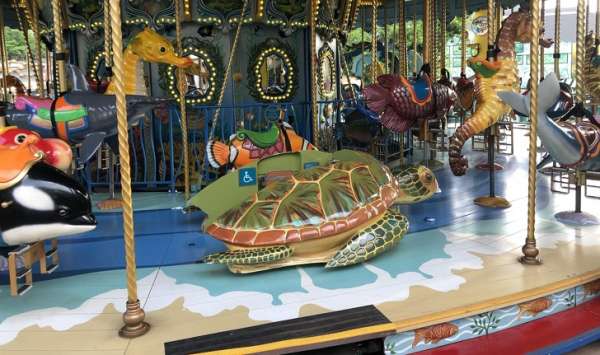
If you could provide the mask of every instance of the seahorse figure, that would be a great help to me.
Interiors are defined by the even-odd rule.
[[[468,167],[468,160],[460,153],[465,142],[474,135],[481,132],[494,124],[505,114],[509,113],[511,108],[507,105],[497,96],[497,92],[502,91],[518,92],[519,84],[516,59],[515,42],[526,43],[530,41],[531,16],[527,7],[522,5],[518,11],[513,13],[504,20],[496,40],[496,50],[497,56],[495,61],[489,61],[485,58],[486,54],[483,47],[478,55],[469,59],[468,64],[475,72],[475,95],[477,102],[476,111],[465,123],[458,128],[450,139],[449,156],[450,166],[454,175],[461,176],[465,174]],[[540,39],[540,43],[547,48],[552,44],[551,40]]]
[[[592,97],[592,102],[596,103],[600,102],[600,57],[597,52],[596,45],[598,38],[591,33],[586,36],[585,43],[584,78],[584,84],[586,91]]]

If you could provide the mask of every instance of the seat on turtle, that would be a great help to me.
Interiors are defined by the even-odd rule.
[[[412,102],[418,105],[422,105],[426,104],[431,101],[432,97],[432,86],[431,81],[426,74],[422,74],[422,75],[414,79],[408,79],[404,77],[400,77],[401,82],[408,92]]]

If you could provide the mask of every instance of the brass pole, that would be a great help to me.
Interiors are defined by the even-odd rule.
[[[311,75],[311,111],[313,123],[313,144],[318,147],[320,124],[318,114],[317,95],[316,68],[318,64],[316,42],[316,19],[318,8],[318,4],[319,0],[311,0],[310,4],[311,8],[309,23],[310,27],[310,53],[311,63],[310,67]]]
[[[390,73],[397,74],[401,72],[400,68],[396,68],[395,52],[394,48],[398,48],[398,53],[400,52],[399,43],[398,22],[399,24],[399,6],[398,2],[394,2],[394,15],[396,19],[393,23],[392,33],[393,37],[391,41],[392,43],[392,55],[391,68]],[[400,63],[400,53],[398,56],[398,67]]]
[[[31,0],[31,4],[33,21],[32,25],[36,43],[36,48],[37,66],[39,70],[39,76],[38,89],[37,91],[40,96],[45,96],[44,82],[44,77],[42,61],[42,45],[39,27],[39,9],[36,0]]]
[[[431,3],[430,0],[423,0],[423,20],[422,18],[423,25],[423,63],[430,63],[431,59],[430,46],[431,37],[429,20],[431,12],[430,7]]]
[[[597,0],[596,5],[597,3],[596,10],[595,28],[595,32],[597,38],[600,32],[600,0]]]
[[[405,0],[399,0],[398,31],[398,38],[399,60],[399,74],[403,76],[407,76],[407,56],[406,33],[406,29],[405,6]]]
[[[183,68],[177,68],[180,109],[183,152],[184,178],[184,193],[186,201],[190,198],[190,170],[188,138],[188,131],[186,105],[187,79]],[[177,50],[180,56],[183,56],[182,35],[182,1],[177,0],[175,3],[176,29],[176,34]]]
[[[8,90],[7,75],[8,71],[6,54],[5,47],[5,33],[4,18],[4,14],[2,6],[0,6],[0,51],[2,71],[3,89],[3,95],[4,101],[8,102],[9,100]]]
[[[364,32],[366,24],[366,11],[364,7],[360,9],[361,13],[361,18],[362,22],[361,27],[361,84],[364,88],[365,76],[365,66],[364,62],[365,56],[365,47]]]
[[[432,42],[431,46],[432,60],[430,64],[432,65],[432,73],[431,80],[437,80],[438,65],[439,55],[439,34],[438,26],[439,22],[438,13],[437,2],[432,0],[431,3],[431,12],[430,16],[431,26]]]
[[[494,0],[488,0],[487,15],[487,23],[488,29],[487,33],[488,51],[489,51],[493,49],[495,30],[494,11]]]
[[[25,5],[24,14],[26,19],[26,23],[22,20],[20,7],[17,0],[13,0],[13,6],[19,26],[24,36],[25,41],[26,45],[26,55],[28,66],[28,70],[33,69],[34,75],[39,87],[40,80],[37,69],[35,65],[34,57],[31,48],[31,44],[29,40],[29,28],[31,27],[31,23],[33,22],[31,14],[28,8],[28,0],[25,0]],[[28,72],[28,89],[31,90],[31,84],[30,75]]]
[[[384,52],[384,56],[385,74],[389,73],[388,51],[388,39],[387,22],[388,24],[387,17],[387,12],[385,4],[383,4],[383,18],[384,38],[384,47],[383,45]]]
[[[545,72],[545,49],[543,46],[539,46],[540,68],[540,76],[544,78]],[[545,0],[541,0],[541,7],[540,24],[541,28],[544,28],[545,24]]]
[[[440,69],[446,69],[446,30],[447,4],[446,0],[442,0],[441,3],[440,27],[440,42],[439,46],[440,50]]]
[[[413,43],[413,71],[414,75],[417,75],[418,71],[418,66],[417,62],[418,58],[417,45],[418,47],[417,30],[417,10],[416,1],[413,1],[413,38],[412,37]]]
[[[52,0],[53,23],[54,35],[55,39],[54,43],[55,49],[55,58],[57,67],[58,79],[58,83],[59,91],[66,90],[67,86],[65,74],[65,69],[66,53],[64,53],[64,49],[62,31],[62,19],[61,0]],[[56,96],[60,93],[55,93]]]
[[[554,46],[554,71],[558,79],[560,80],[560,22],[561,4],[560,0],[556,0],[555,17],[554,40],[555,41]]]
[[[110,78],[112,75],[112,57],[111,53],[112,51],[111,47],[112,47],[111,39],[112,35],[110,21],[110,0],[104,0],[104,50],[105,66],[108,72]]]
[[[125,245],[126,266],[128,299],[126,305],[126,309],[123,318],[125,324],[119,332],[120,336],[128,338],[138,337],[144,334],[150,329],[150,325],[144,321],[145,313],[140,304],[137,291],[136,262],[133,213],[133,207],[131,185],[130,158],[130,149],[128,137],[127,106],[124,85],[124,72],[123,49],[121,26],[121,0],[110,0],[110,12],[112,36],[114,71],[113,81],[115,85],[115,92],[119,153],[121,162],[120,167],[122,196],[123,200],[123,233]]]
[[[540,264],[539,251],[536,246],[535,232],[536,194],[536,172],[537,143],[538,95],[538,86],[540,79],[539,74],[539,43],[540,35],[539,31],[540,27],[540,0],[531,0],[531,12],[532,19],[531,23],[530,70],[531,79],[530,88],[530,112],[531,128],[529,137],[528,188],[528,203],[527,236],[525,244],[522,248],[523,255],[520,259],[521,263],[529,265],[536,265]]]
[[[26,52],[26,60],[27,78],[27,89],[31,91],[31,83],[32,85],[31,78],[31,64],[30,60],[31,60],[29,53],[30,52]]]
[[[461,74],[466,74],[466,57],[467,37],[466,23],[467,19],[467,9],[466,0],[462,0],[462,10],[461,33]]]
[[[377,74],[377,61],[378,63],[377,54],[377,0],[373,0],[372,5],[372,14],[371,23],[372,27],[371,46],[371,62],[372,60],[371,67],[371,82],[372,84],[376,82]]]

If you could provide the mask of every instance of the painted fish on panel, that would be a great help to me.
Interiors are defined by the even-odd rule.
[[[426,344],[430,343],[435,344],[442,340],[453,336],[458,332],[458,328],[456,325],[447,322],[415,330],[414,341],[413,339],[412,348],[416,347],[422,340]]]
[[[533,317],[547,309],[552,305],[552,300],[546,297],[545,297],[526,302],[518,305],[519,311],[517,319],[520,319],[522,316],[529,315]]]
[[[600,279],[593,281],[583,285],[584,293],[585,296],[592,296],[597,295],[600,291]]]

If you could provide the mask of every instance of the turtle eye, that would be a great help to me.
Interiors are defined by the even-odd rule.
[[[433,181],[433,177],[432,174],[428,173],[425,173],[424,176],[426,182],[429,183]]]
[[[160,50],[161,53],[165,53],[166,52],[166,48],[165,47],[161,47]]]
[[[14,139],[14,141],[16,144],[20,144],[24,143],[27,137],[27,134],[21,133],[22,134],[17,134]]]

